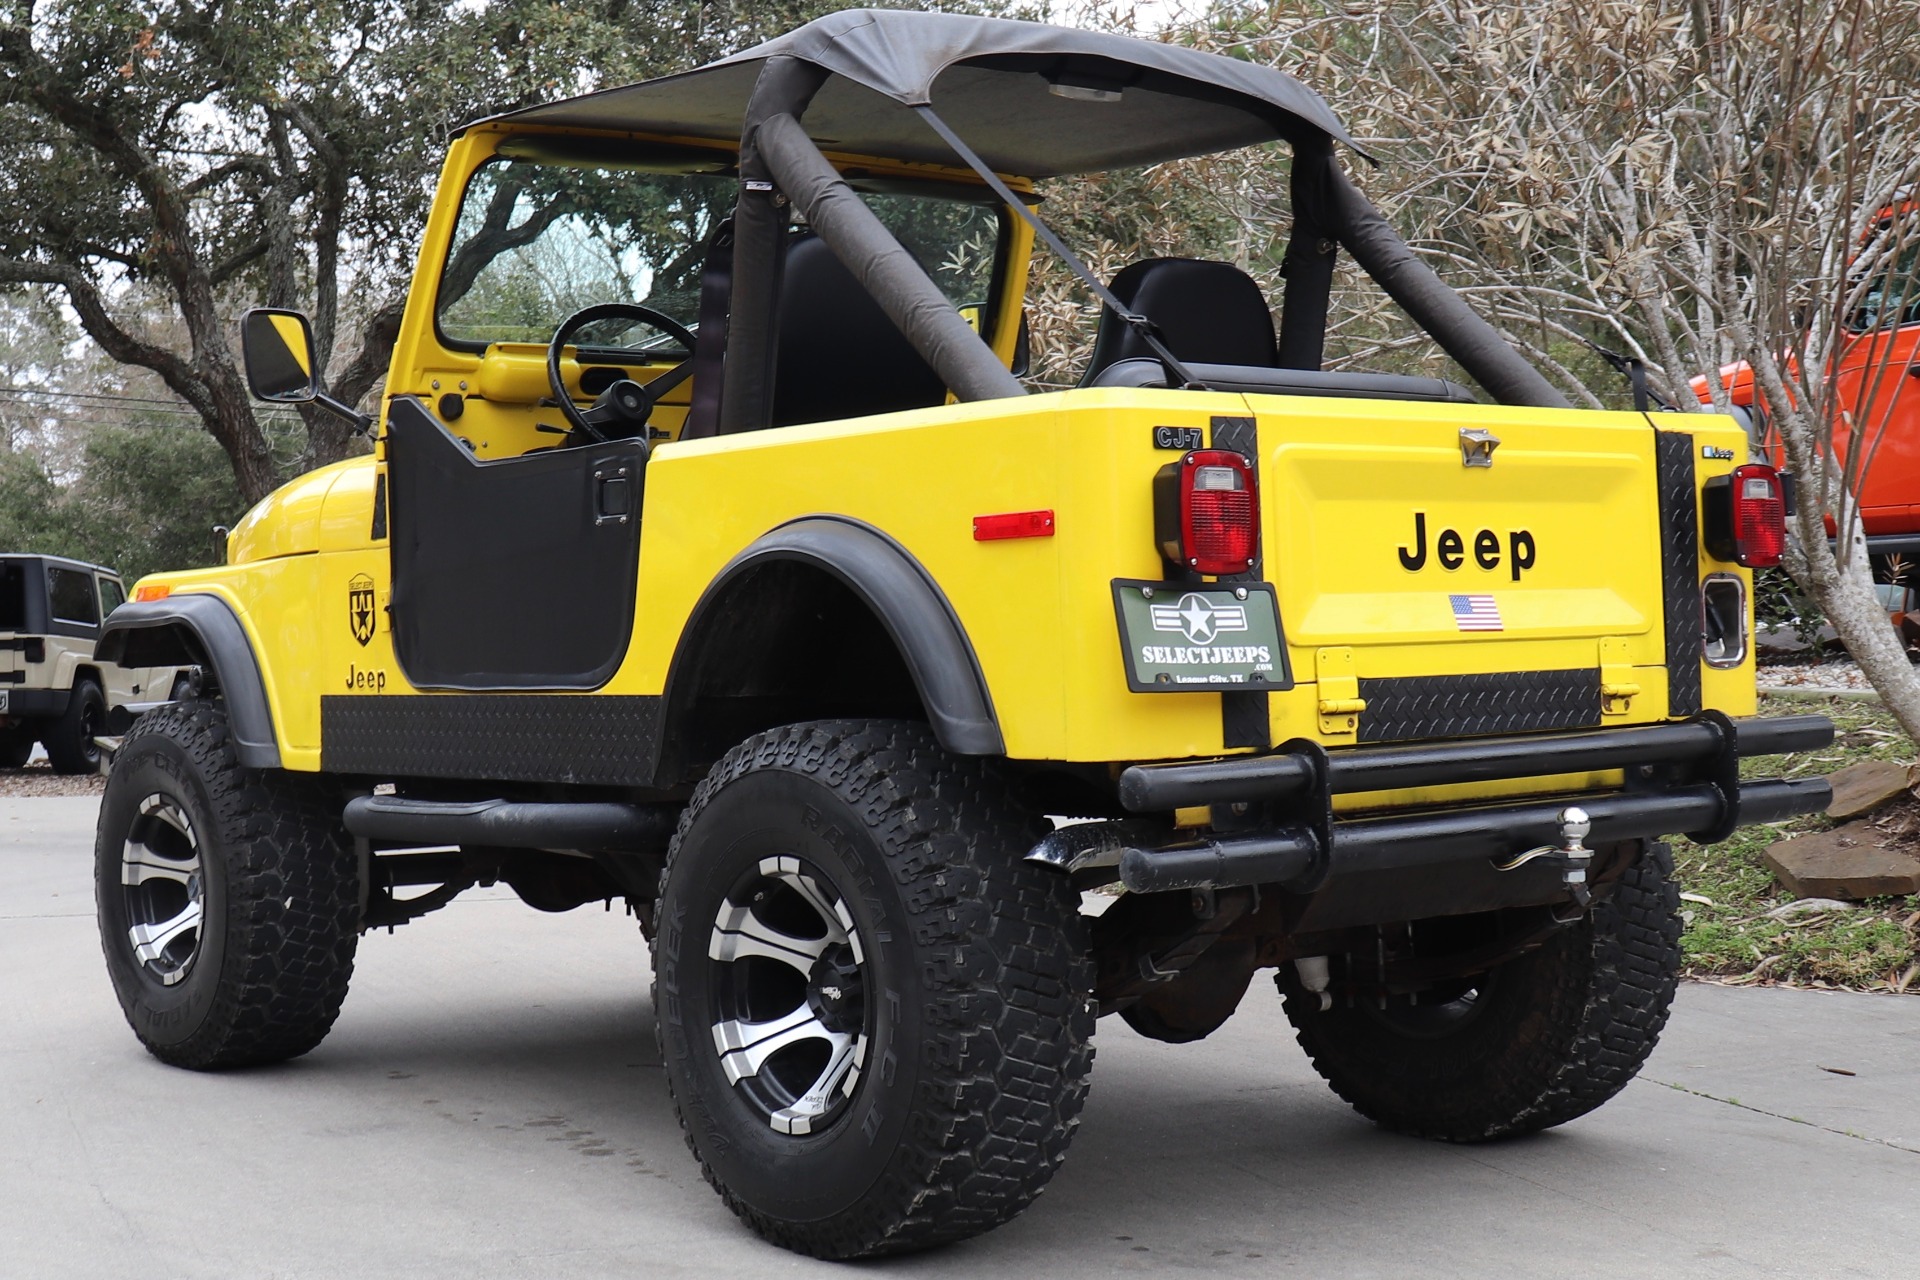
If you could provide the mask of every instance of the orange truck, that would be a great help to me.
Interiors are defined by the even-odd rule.
[[[1828,375],[1833,379],[1832,441],[1837,456],[1852,472],[1851,451],[1863,448],[1854,484],[1870,552],[1876,556],[1920,553],[1920,328],[1920,238],[1909,223],[1920,214],[1920,206],[1908,204],[1896,211],[1889,206],[1868,233],[1859,260],[1872,274],[1872,282],[1854,301]],[[1752,367],[1741,362],[1722,367],[1719,375],[1734,405],[1754,414],[1756,435],[1775,465],[1785,470],[1786,462],[1778,438],[1764,427],[1764,405],[1756,394]],[[1706,377],[1693,378],[1691,388],[1703,403],[1711,401]]]

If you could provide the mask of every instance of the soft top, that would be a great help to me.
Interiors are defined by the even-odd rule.
[[[807,131],[823,149],[874,157],[951,164],[954,154],[910,108],[928,105],[998,172],[1036,178],[1142,165],[1305,134],[1323,134],[1358,149],[1320,95],[1278,69],[1175,45],[1022,21],[940,13],[857,9],[838,12],[743,52],[693,71],[528,108],[495,120],[737,141],[749,98],[763,63],[777,56],[790,56],[833,73],[805,113]]]

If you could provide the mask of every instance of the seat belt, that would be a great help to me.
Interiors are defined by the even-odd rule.
[[[689,410],[680,439],[712,438],[717,432],[730,307],[733,246],[733,220],[729,217],[718,224],[701,271],[700,295]]]

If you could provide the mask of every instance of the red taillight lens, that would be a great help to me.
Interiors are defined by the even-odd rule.
[[[1251,463],[1240,453],[1224,450],[1199,450],[1188,453],[1180,462],[1164,469],[1156,481],[1156,491],[1163,499],[1164,514],[1174,519],[1157,519],[1162,553],[1191,570],[1213,576],[1247,572],[1257,559],[1259,518],[1257,490]]]
[[[1785,547],[1785,485],[1777,470],[1764,464],[1746,464],[1735,469],[1726,476],[1707,481],[1703,494],[1704,518],[1707,549],[1717,559],[1736,562],[1752,569],[1778,566]]]

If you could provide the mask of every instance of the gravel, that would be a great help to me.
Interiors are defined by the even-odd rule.
[[[1872,686],[1853,661],[1830,661],[1816,664],[1793,664],[1761,665],[1756,672],[1757,686],[1762,690],[1781,690],[1823,693],[1850,693],[1871,691]]]
[[[0,769],[0,797],[26,797],[71,796],[97,794],[103,790],[104,778],[97,775],[62,775],[55,772],[47,764],[30,764],[22,769]]]

